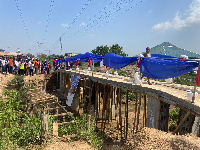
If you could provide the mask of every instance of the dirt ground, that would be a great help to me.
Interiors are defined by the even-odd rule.
[[[4,90],[10,80],[11,81],[14,77],[14,75],[13,74],[9,74],[5,75],[7,74],[1,74],[0,72],[0,95],[2,95]]]

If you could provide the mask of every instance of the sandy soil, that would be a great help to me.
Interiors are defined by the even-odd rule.
[[[0,95],[2,95],[4,90],[10,80],[11,81],[14,77],[14,75],[10,74],[5,75],[7,74],[1,74],[0,72]]]

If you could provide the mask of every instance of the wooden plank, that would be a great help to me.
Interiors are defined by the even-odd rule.
[[[52,116],[56,117],[61,116],[66,116],[70,113],[61,113],[61,114],[49,115],[51,117]]]
[[[173,134],[176,134],[181,126],[191,113],[190,114],[189,110],[185,116],[178,125],[176,129],[174,130]]]
[[[44,109],[47,110],[51,110],[64,108],[67,106],[62,106],[60,107],[48,108]]]
[[[53,134],[54,136],[58,136],[58,123],[53,123]]]
[[[68,122],[56,123],[58,126],[63,125],[74,123],[76,121],[72,121]]]

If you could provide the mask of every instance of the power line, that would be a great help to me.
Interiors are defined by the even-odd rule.
[[[67,38],[67,39],[71,39],[77,35],[79,33],[83,34],[81,36],[88,31],[88,33],[90,29],[96,26],[98,26],[94,29],[94,30],[104,25],[117,18],[126,12],[137,6],[139,4],[143,2],[145,0],[142,0],[135,4],[119,14],[114,17],[110,19],[109,18],[113,15],[117,13],[124,8],[124,6],[125,6],[130,3],[134,1],[133,0],[129,0],[125,2],[125,0],[120,0],[122,1],[118,1],[109,11],[103,13],[106,14],[104,18],[102,14],[98,19],[97,19],[93,21],[91,20],[93,19],[88,20],[91,22],[88,24],[87,23],[87,27],[86,29],[81,31],[77,31],[77,32],[73,34],[72,33],[73,37],[72,36]],[[121,7],[120,4],[121,6],[123,1],[124,3],[123,7],[122,5]],[[91,17],[94,18],[98,15],[93,16],[95,17]],[[102,24],[100,24],[98,23],[101,22],[102,22]],[[101,10],[98,14],[101,14],[99,13],[103,10]],[[107,21],[105,22],[103,23],[103,21]],[[106,8],[105,6],[104,9]],[[96,25],[98,25],[99,24],[99,26]],[[113,10],[115,11],[112,11]]]
[[[72,21],[67,28],[68,31],[71,27],[76,21],[83,12],[85,10],[92,0],[87,0],[87,1],[84,5],[79,12]],[[57,39],[53,45],[51,47],[53,46],[60,41],[59,39],[61,38]],[[62,37],[67,33],[65,32],[60,36]]]
[[[34,47],[31,41],[29,33],[24,19],[21,8],[20,7],[19,0],[15,0],[16,5],[19,13],[20,15],[21,20],[24,28],[29,41],[32,46]]]
[[[51,0],[50,3],[50,8],[48,12],[47,23],[45,27],[45,30],[43,40],[42,39],[43,42],[42,42],[44,46],[45,37],[46,39],[47,32],[48,26],[49,28],[50,19],[52,12],[53,8],[54,0]]]

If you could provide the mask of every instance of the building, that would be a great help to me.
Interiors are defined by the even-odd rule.
[[[73,57],[78,54],[81,54],[79,53],[65,53],[65,56],[72,57]]]
[[[176,57],[180,57],[181,55],[185,55],[191,58],[200,58],[200,54],[192,52],[193,51],[188,51],[184,49],[176,47],[176,46],[168,42],[165,42],[152,48],[151,49],[151,54],[159,54],[172,56]]]
[[[5,50],[1,49],[0,48],[0,52],[4,53]]]

